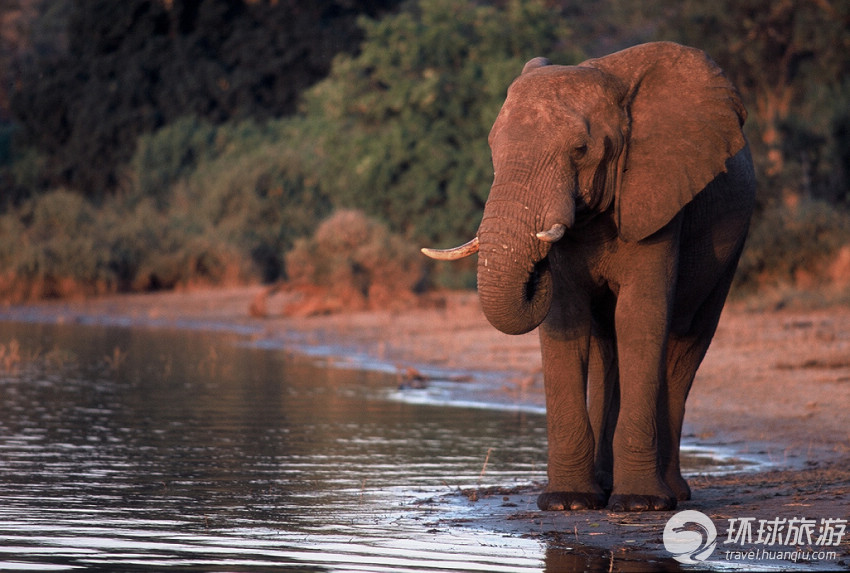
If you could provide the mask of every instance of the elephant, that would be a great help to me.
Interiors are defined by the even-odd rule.
[[[691,491],[680,470],[680,444],[686,398],[716,330],[747,235],[756,195],[754,167],[743,128],[747,114],[738,92],[717,65],[701,50],[668,42],[652,42],[570,66],[553,65],[543,57],[529,61],[512,84],[488,137],[495,174],[477,234],[468,244],[451,249],[421,249],[432,258],[451,261],[478,252],[477,276],[480,305],[489,323],[506,334],[522,334],[539,327],[547,415],[548,483],[536,502],[541,510],[665,511],[675,509],[678,501],[690,499]]]

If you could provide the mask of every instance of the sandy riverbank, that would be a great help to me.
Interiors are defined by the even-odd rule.
[[[838,307],[816,310],[749,311],[744,303],[727,306],[715,340],[698,375],[689,401],[685,431],[687,439],[773,461],[775,469],[723,476],[702,476],[691,480],[695,498],[678,509],[696,509],[709,515],[718,525],[719,536],[725,535],[729,518],[773,519],[779,517],[850,518],[850,413],[850,308]],[[373,311],[339,315],[291,318],[274,316],[277,300],[268,300],[269,318],[252,318],[247,310],[261,288],[249,288],[112,297],[86,301],[41,303],[33,306],[0,309],[2,315],[21,318],[32,312],[44,319],[69,322],[96,318],[162,327],[242,328],[252,336],[276,340],[296,348],[321,346],[341,356],[353,355],[396,367],[401,379],[414,373],[451,372],[459,379],[487,380],[492,396],[504,402],[542,405],[542,381],[536,333],[512,338],[495,331],[482,316],[474,293],[452,293],[443,304],[397,312]],[[576,541],[620,555],[639,550],[667,557],[660,537],[669,514],[624,515],[604,511],[573,514],[539,513],[534,507],[534,491],[482,492],[478,497],[478,524],[513,535],[531,535],[565,543]],[[836,548],[843,562],[813,562],[804,567],[847,567],[848,543]],[[722,538],[713,558],[721,560]],[[762,561],[748,565],[776,565],[781,563]]]

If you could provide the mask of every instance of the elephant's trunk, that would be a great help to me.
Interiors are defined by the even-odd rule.
[[[552,279],[547,257],[551,244],[537,236],[541,229],[537,227],[535,217],[523,221],[516,213],[528,213],[528,209],[511,206],[509,202],[495,202],[489,201],[479,231],[478,291],[483,310],[489,322],[497,329],[508,334],[523,334],[536,328],[547,316],[552,299]]]

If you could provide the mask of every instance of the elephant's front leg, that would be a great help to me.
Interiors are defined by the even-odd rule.
[[[611,510],[618,511],[670,510],[676,508],[676,497],[663,480],[659,455],[659,397],[664,385],[671,302],[675,278],[671,266],[675,265],[675,256],[665,255],[664,245],[656,245],[653,249],[645,248],[647,267],[620,288],[615,315],[618,360],[620,375],[620,411],[613,441],[614,459],[614,485],[610,501]],[[658,268],[652,270],[652,261]],[[653,253],[658,256],[653,262]]]
[[[548,474],[549,482],[545,491],[538,498],[538,507],[543,510],[577,510],[603,508],[607,502],[605,495],[594,479],[594,440],[586,405],[586,380],[588,363],[590,330],[589,321],[580,320],[568,330],[564,328],[562,314],[554,308],[540,329],[546,398],[548,437]]]

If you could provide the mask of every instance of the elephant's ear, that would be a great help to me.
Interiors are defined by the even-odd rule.
[[[702,51],[667,42],[659,42],[636,46],[583,64],[612,74],[625,83],[627,91],[624,102],[630,117],[630,132],[625,163],[618,184],[615,213],[621,239],[628,241],[637,241],[647,237],[663,227],[712,180],[725,169],[725,162],[747,144],[741,129],[746,117],[746,112],[737,91],[714,62]]]
[[[550,65],[550,61],[546,58],[542,57],[536,57],[529,61],[525,64],[521,73],[524,74],[533,70]]]

